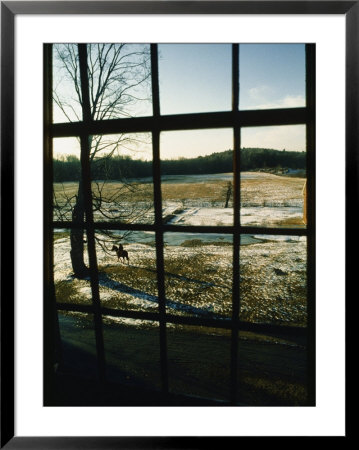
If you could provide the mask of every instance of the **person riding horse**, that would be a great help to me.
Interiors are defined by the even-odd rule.
[[[127,251],[123,249],[123,245],[121,244],[119,244],[119,247],[118,247],[114,245],[113,246],[111,250],[111,251],[115,251],[117,255],[119,261],[120,258],[122,258],[124,262],[126,258],[127,260],[129,265],[129,260],[128,253]]]

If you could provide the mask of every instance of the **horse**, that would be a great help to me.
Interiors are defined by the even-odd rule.
[[[129,260],[128,253],[125,249],[124,251],[122,244],[119,244],[119,247],[118,247],[114,245],[113,246],[111,250],[111,251],[115,251],[117,255],[119,261],[120,258],[122,258],[124,262],[126,258],[128,262],[129,265]]]

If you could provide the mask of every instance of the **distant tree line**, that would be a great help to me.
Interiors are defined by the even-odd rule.
[[[209,174],[231,172],[233,168],[233,154],[231,149],[209,155],[192,158],[181,158],[161,161],[161,171],[163,175],[184,175]],[[306,153],[281,150],[257,148],[244,148],[241,150],[240,161],[241,171],[247,171],[263,169],[296,169],[305,170],[306,164]],[[128,156],[116,156],[92,161],[92,178],[99,180],[118,180],[132,178],[140,178],[152,176],[152,162],[132,158]],[[54,159],[53,166],[54,182],[79,181],[81,169],[79,160],[74,154]]]

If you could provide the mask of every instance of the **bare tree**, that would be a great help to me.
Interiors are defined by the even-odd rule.
[[[148,46],[133,44],[87,44],[87,70],[91,120],[105,120],[131,117],[141,105],[149,101],[150,57]],[[145,186],[135,182],[129,182],[122,178],[121,183],[111,187],[107,179],[92,183],[92,204],[95,219],[129,223],[141,220],[151,206],[151,194]],[[67,121],[81,121],[84,116],[84,106],[82,97],[78,48],[78,44],[55,44],[53,48],[54,66],[54,76],[53,101],[55,114]],[[130,145],[133,146],[142,142],[139,136],[119,134],[115,136],[89,136],[90,156],[90,166],[94,169],[101,164],[103,170],[109,159]],[[60,196],[55,194],[54,203],[54,216],[60,220],[68,220],[70,215],[74,223],[80,224],[84,222],[85,208],[82,190],[82,180],[81,177],[76,194],[68,193],[63,189]],[[76,277],[82,278],[89,273],[84,261],[84,239],[83,228],[72,228],[70,235],[72,268]],[[107,252],[114,241],[118,241],[120,237],[108,231],[96,235],[96,242]],[[141,198],[141,203],[135,200]]]

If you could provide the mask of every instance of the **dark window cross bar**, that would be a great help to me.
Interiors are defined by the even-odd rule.
[[[50,128],[50,133],[52,138],[69,137],[78,136],[84,133],[92,135],[151,132],[155,130],[160,131],[177,131],[199,129],[228,128],[232,128],[236,126],[247,127],[291,125],[307,124],[310,120],[307,108],[290,108],[285,109],[238,111],[218,112],[173,115],[114,119],[105,121],[92,121],[88,123],[78,122],[61,123],[53,124]]]
[[[235,329],[244,331],[266,333],[273,335],[296,336],[306,336],[307,330],[303,327],[299,327],[284,325],[276,325],[268,323],[258,323],[242,321],[238,321],[238,324],[235,325]],[[202,326],[221,329],[226,329],[230,330],[234,328],[233,322],[230,317],[221,319],[208,317],[188,316],[183,316],[170,314],[166,314],[166,322],[174,324],[185,325]],[[146,320],[156,322],[160,322],[160,317],[159,313],[152,312],[115,309],[105,307],[101,307],[101,312],[103,316],[114,317],[123,317],[138,320]],[[94,310],[93,305],[88,304],[60,303],[56,303],[57,311],[64,311],[79,312],[93,314]]]
[[[221,225],[217,226],[193,225],[189,225],[151,224],[123,224],[104,222],[94,222],[93,227],[97,230],[122,230],[145,231],[150,231],[154,232],[160,229],[164,232],[191,233],[226,234],[232,234],[236,233],[245,234],[282,235],[295,236],[308,236],[308,228],[267,227],[245,226],[229,226]],[[82,223],[78,223],[63,221],[54,221],[51,226],[55,229],[60,229],[87,228],[87,222]]]

